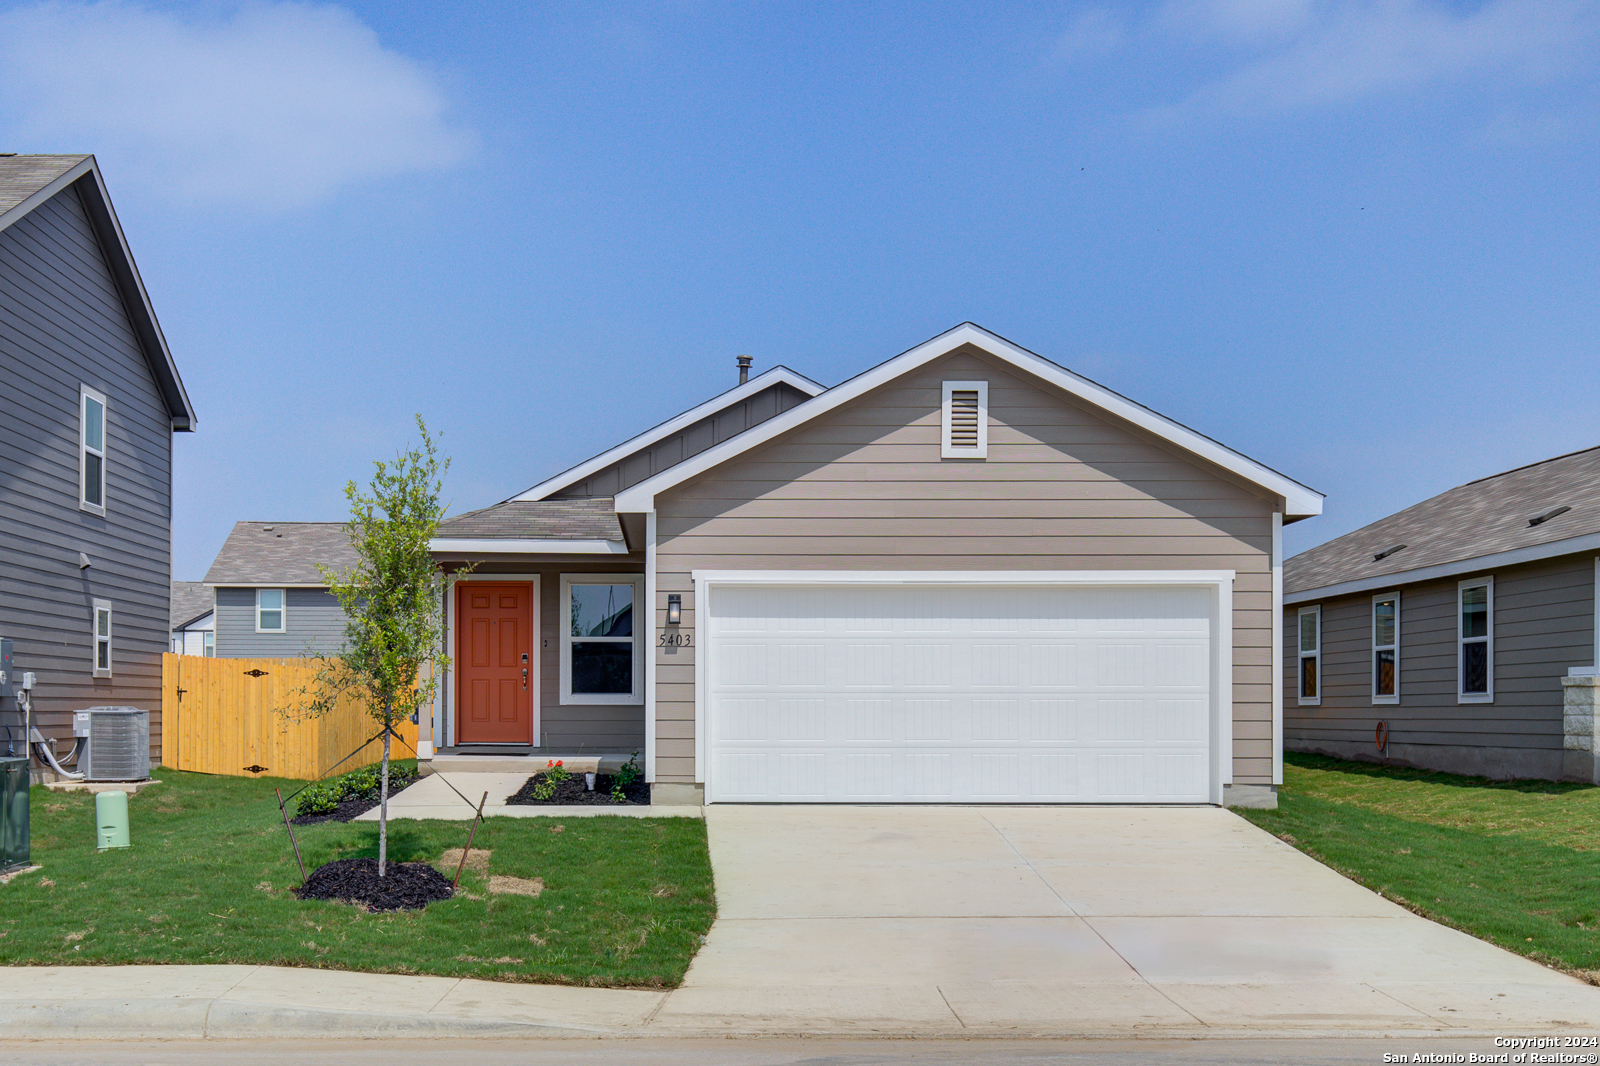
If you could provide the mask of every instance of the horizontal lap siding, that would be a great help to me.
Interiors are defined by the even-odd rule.
[[[0,233],[0,370],[10,395],[0,440],[0,635],[15,640],[15,667],[38,674],[34,721],[45,735],[71,741],[71,711],[94,705],[128,705],[151,711],[151,754],[158,758],[161,748],[161,654],[169,649],[171,419],[77,194],[69,188]],[[79,509],[79,385],[85,384],[107,395],[106,515],[102,518]],[[113,677],[92,677],[92,599],[113,604]],[[91,568],[79,570],[78,552],[89,555]]]
[[[1272,503],[1255,492],[1038,383],[1024,379],[968,349],[910,375],[657,499],[657,627],[663,624],[667,594],[683,594],[683,631],[694,632],[693,570],[978,570],[1231,569],[1237,571],[1234,604],[1234,777],[1238,783],[1271,784],[1272,608],[1270,561]],[[657,781],[694,781],[694,649],[657,649]],[[939,454],[941,383],[970,378],[989,382],[989,460],[941,461]]]
[[[1299,604],[1285,610],[1285,741],[1290,747],[1313,748],[1320,742],[1357,743],[1376,751],[1374,734],[1378,721],[1389,722],[1391,744],[1475,746],[1558,751],[1562,748],[1562,689],[1560,681],[1570,667],[1594,664],[1595,569],[1593,556],[1576,556],[1494,571],[1494,702],[1489,704],[1457,703],[1457,578],[1400,587],[1401,605],[1399,704],[1372,705],[1370,676],[1372,647],[1370,629],[1371,593],[1323,601],[1323,693],[1321,706],[1298,706],[1296,623]]]
[[[336,598],[325,589],[291,588],[285,590],[286,610],[285,631],[280,633],[261,633],[256,631],[256,588],[226,587],[216,589],[215,649],[218,658],[287,658],[308,654],[332,654],[344,647],[346,618]]]

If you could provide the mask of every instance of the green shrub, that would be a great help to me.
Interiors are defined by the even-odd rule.
[[[332,813],[344,800],[356,798],[376,800],[380,793],[381,769],[376,763],[327,780],[317,782],[303,789],[297,797],[296,816]],[[417,776],[415,768],[408,765],[391,763],[389,777],[389,790],[391,795],[410,784]]]

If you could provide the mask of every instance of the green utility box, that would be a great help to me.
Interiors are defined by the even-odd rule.
[[[130,847],[130,833],[128,807],[128,793],[121,791],[105,791],[95,795],[97,831],[97,851]]]
[[[0,873],[30,865],[29,788],[29,760],[25,757],[0,757]]]

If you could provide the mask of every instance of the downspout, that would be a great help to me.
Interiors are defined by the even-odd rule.
[[[1272,722],[1273,756],[1272,781],[1275,786],[1283,784],[1283,727],[1284,649],[1282,539],[1283,514],[1276,510],[1272,516],[1271,570],[1272,590],[1271,622],[1272,626]]]

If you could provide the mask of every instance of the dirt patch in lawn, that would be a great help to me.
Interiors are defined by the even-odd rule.
[[[487,872],[491,851],[475,847],[468,856],[463,869],[480,873]],[[448,872],[452,877],[458,868],[462,868],[463,848],[450,848],[443,852],[438,863],[439,868]]]
[[[389,863],[384,877],[378,877],[378,863],[374,858],[362,857],[332,861],[314,871],[294,894],[302,899],[329,900],[362,904],[374,912],[424,908],[429,902],[452,898],[452,889],[449,881],[433,867],[425,863]]]
[[[536,897],[542,893],[545,886],[541,878],[528,879],[504,875],[491,875],[488,879],[487,885],[489,893],[500,895],[506,894]]]
[[[534,788],[544,781],[545,774],[539,773],[529,778],[518,792],[506,798],[507,805],[614,805],[612,794],[616,778],[609,774],[597,774],[594,790],[587,790],[584,774],[579,773],[557,784],[553,797],[545,801],[534,797]],[[649,805],[651,785],[641,781],[623,787],[624,798],[621,805]]]

